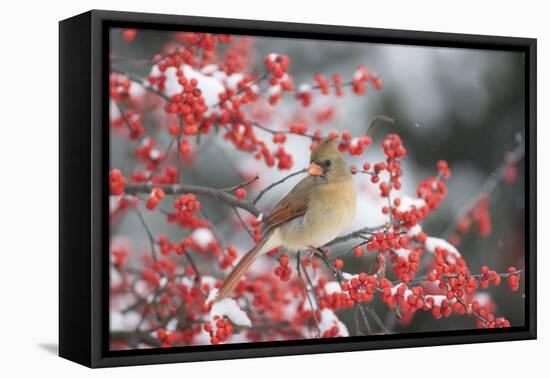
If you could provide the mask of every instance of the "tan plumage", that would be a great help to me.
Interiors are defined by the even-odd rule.
[[[280,245],[294,251],[311,247],[321,247],[339,235],[354,220],[356,208],[356,192],[351,173],[347,164],[338,150],[333,138],[325,140],[311,152],[309,175],[303,179],[282,199],[276,205],[265,219],[263,237],[257,245],[244,255],[223,283],[217,295],[216,300],[220,300],[229,295],[231,291],[257,257]]]

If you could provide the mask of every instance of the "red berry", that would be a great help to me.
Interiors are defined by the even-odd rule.
[[[246,197],[247,193],[247,192],[244,188],[240,188],[235,191],[235,193],[236,197],[240,199],[244,199]]]
[[[137,29],[125,29],[122,33],[122,35],[123,39],[127,42],[132,42],[135,38],[137,34]]]

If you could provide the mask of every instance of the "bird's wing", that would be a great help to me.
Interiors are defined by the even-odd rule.
[[[307,211],[311,195],[314,189],[320,184],[316,182],[315,177],[309,176],[299,182],[284,198],[279,201],[265,220],[265,230],[270,230],[296,218],[304,215]]]

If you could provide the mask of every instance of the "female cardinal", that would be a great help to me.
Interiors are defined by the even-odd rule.
[[[356,210],[356,193],[350,169],[335,145],[334,138],[327,138],[311,152],[308,176],[303,179],[281,200],[277,204],[265,220],[263,236],[256,246],[244,255],[222,284],[216,296],[217,301],[227,297],[256,258],[278,246],[283,246],[290,250],[296,251],[306,248],[318,248],[332,240],[348,226],[353,222]]]

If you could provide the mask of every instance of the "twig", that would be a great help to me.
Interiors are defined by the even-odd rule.
[[[184,255],[192,267],[195,273],[195,279],[196,283],[202,283],[202,280],[201,275],[194,260],[191,256],[188,251],[184,251]]]
[[[365,304],[366,309],[367,311],[373,318],[384,334],[389,334],[390,332],[389,330],[384,324],[373,309],[369,306]]]
[[[257,175],[252,178],[242,183],[232,186],[225,188],[219,189],[228,192],[232,192],[240,188],[246,187],[259,179],[259,175]]]
[[[235,214],[239,220],[241,224],[244,229],[253,240],[254,240],[254,235],[250,230],[241,216],[237,208],[233,206],[232,208]]]
[[[157,257],[155,247],[155,240],[149,228],[146,223],[144,218],[140,210],[136,208],[134,208],[134,210],[138,216],[139,219],[146,232],[150,242],[153,260],[156,262],[157,261]]]
[[[369,322],[363,307],[359,304],[360,305],[356,305],[356,309],[357,309],[355,313],[358,315],[358,312],[360,312],[362,316],[363,321],[366,327],[368,334],[372,334],[372,329]]]
[[[374,115],[370,120],[368,125],[367,132],[366,134],[369,135],[376,123],[380,122],[384,122],[393,124],[395,121],[395,119],[384,115]]]
[[[302,269],[303,267],[305,272],[305,268],[301,261],[300,251],[299,250],[296,257],[297,259],[297,268],[296,266],[298,276],[302,285],[311,309],[312,315],[313,320],[316,327],[319,338],[321,335],[321,330],[316,316],[316,312],[320,307],[317,299],[314,293],[311,293],[315,297],[317,307],[315,308],[311,299],[310,295],[310,290],[306,284],[302,276]],[[306,277],[309,283],[309,288],[313,289],[309,276]],[[307,271],[306,274],[307,276]]]
[[[214,235],[215,240],[216,240],[222,249],[223,250],[227,249],[224,243],[223,239],[220,235],[225,234],[218,229],[216,224],[209,215],[205,212],[204,208],[199,209],[199,214],[208,222],[211,231]]]
[[[365,240],[365,241],[355,245],[349,249],[344,250],[336,254],[332,255],[332,259],[334,259],[338,257],[340,257],[348,253],[352,252],[355,248],[360,247],[369,243],[369,240]]]
[[[257,196],[253,199],[252,204],[256,204],[262,197],[265,193],[274,187],[297,175],[301,174],[306,172],[308,170],[305,168],[301,170],[290,174],[279,180],[271,184],[259,192]]]
[[[184,121],[183,117],[180,113],[178,116],[178,124],[179,126],[177,138],[177,144],[176,148],[177,158],[177,174],[176,178],[178,183],[182,182],[181,181],[181,153],[180,148],[181,142],[181,138],[183,131]]]
[[[317,296],[314,291],[314,286],[310,276],[303,262],[300,258],[300,256],[298,253],[299,263],[301,266],[305,276],[311,289],[310,291],[312,295],[315,300],[317,307],[317,309],[320,309],[320,305],[319,300]]]
[[[341,271],[337,269],[336,268],[331,262],[331,261],[326,255],[324,251],[320,248],[316,248],[315,250],[314,248],[314,255],[320,259],[334,276],[335,276],[340,284],[344,283],[346,281]]]

